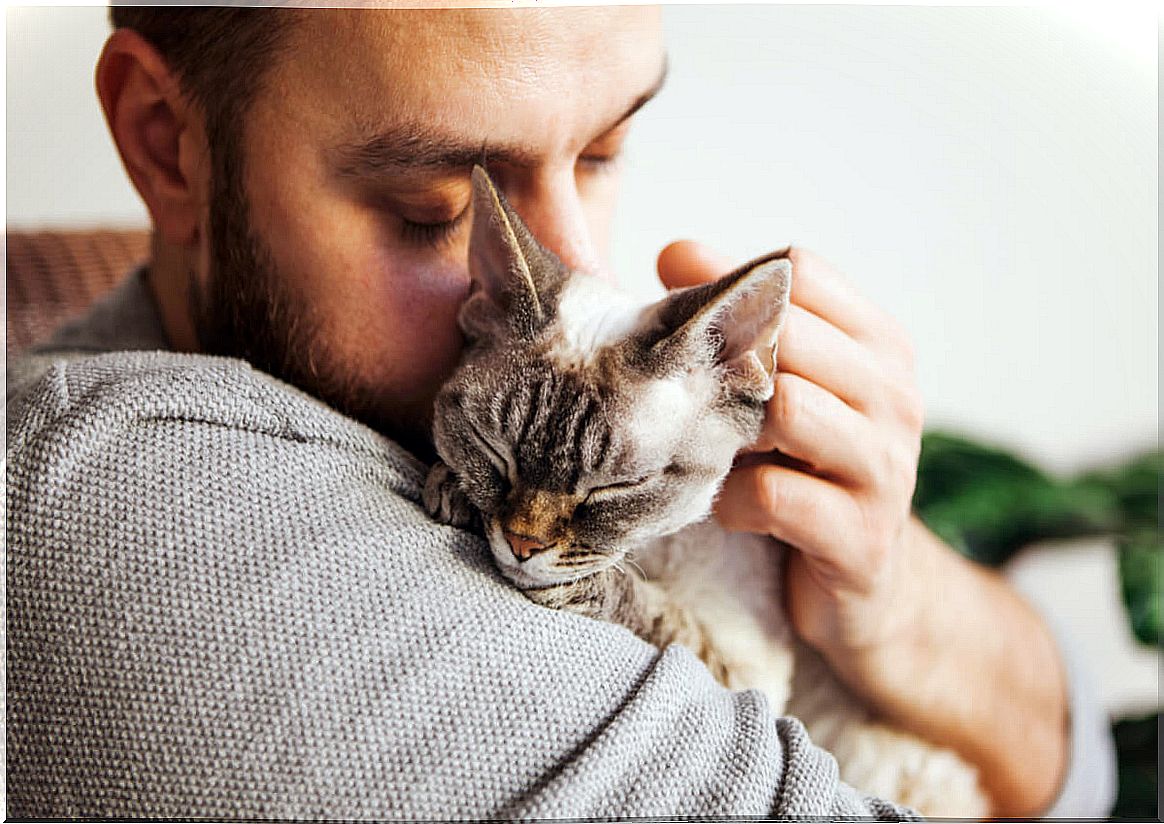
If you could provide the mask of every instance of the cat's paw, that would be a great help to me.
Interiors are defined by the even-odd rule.
[[[423,502],[427,512],[435,520],[441,523],[465,529],[473,527],[477,519],[477,512],[461,489],[455,473],[444,463],[438,461],[431,469],[427,478],[423,492]]]

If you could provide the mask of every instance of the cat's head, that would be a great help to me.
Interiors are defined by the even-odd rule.
[[[462,491],[481,512],[490,546],[501,570],[522,587],[573,580],[610,565],[654,537],[670,533],[705,517],[737,451],[757,438],[772,391],[777,333],[788,305],[792,264],[780,254],[758,260],[713,283],[674,292],[652,305],[636,304],[596,277],[571,272],[537,240],[479,167],[473,170],[474,213],[469,255],[473,288],[458,318],[467,343],[462,363],[441,390],[435,404],[434,441],[441,458],[457,476]]]

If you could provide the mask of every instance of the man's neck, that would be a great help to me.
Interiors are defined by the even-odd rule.
[[[200,348],[192,317],[189,296],[190,279],[195,277],[190,263],[183,252],[165,243],[155,231],[151,244],[152,259],[147,276],[147,285],[158,309],[164,331],[173,349],[182,352],[199,352]]]

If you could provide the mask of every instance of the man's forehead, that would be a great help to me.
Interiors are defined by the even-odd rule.
[[[499,106],[503,104],[514,132],[541,131],[547,124],[535,120],[539,115],[577,121],[555,123],[566,132],[616,114],[657,79],[664,62],[658,10],[650,7],[590,8],[457,9],[453,10],[321,10],[305,13],[290,36],[285,90],[315,96],[323,109],[343,109],[344,119],[369,136],[386,125],[421,119],[443,126],[488,131],[503,124],[496,123]]]
[[[653,6],[486,9],[382,10],[322,9],[302,13],[301,24],[294,27],[294,52],[306,51],[327,62],[315,66],[323,71],[359,67],[367,72],[400,75],[400,69],[416,69],[408,79],[420,82],[448,74],[472,73],[484,78],[554,83],[562,66],[577,70],[599,72],[613,60],[626,60],[636,56],[648,62],[661,53],[660,12]]]
[[[342,46],[363,42],[375,48],[391,47],[395,50],[430,52],[448,46],[491,53],[510,52],[527,57],[542,51],[568,58],[588,51],[594,43],[589,40],[591,35],[598,34],[611,42],[623,38],[638,40],[659,30],[660,12],[656,6],[600,6],[595,7],[538,7],[483,9],[322,9],[312,13],[311,20],[315,25],[306,29],[310,36],[336,41]]]

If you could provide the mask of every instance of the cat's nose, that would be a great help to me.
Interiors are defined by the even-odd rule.
[[[513,553],[519,562],[524,562],[537,553],[547,548],[545,544],[537,539],[503,530],[503,534]]]

